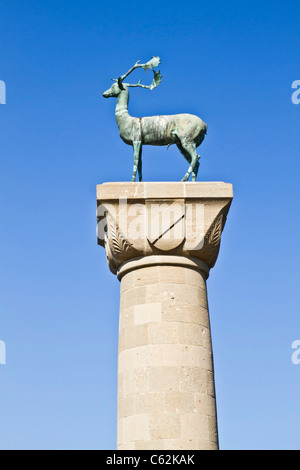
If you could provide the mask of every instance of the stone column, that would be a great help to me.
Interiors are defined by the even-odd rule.
[[[232,198],[232,185],[224,183],[105,183],[97,187],[98,215],[98,243],[105,247],[109,268],[121,280],[118,375],[118,450],[148,450],[218,449],[218,439],[212,349],[206,285],[206,279],[218,256],[221,235]]]

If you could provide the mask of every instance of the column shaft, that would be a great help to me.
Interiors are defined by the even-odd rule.
[[[137,263],[121,277],[118,378],[118,449],[163,449],[167,450],[194,449],[218,449],[218,443],[212,349],[206,286],[206,273],[194,266],[185,266],[175,263],[164,266],[160,256],[157,264],[141,267],[142,263]]]

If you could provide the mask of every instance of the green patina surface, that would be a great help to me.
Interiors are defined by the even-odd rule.
[[[129,93],[128,87],[139,87],[152,90],[160,84],[162,79],[160,72],[153,69],[160,64],[160,57],[154,57],[143,65],[139,61],[125,74],[112,81],[116,82],[106,91],[102,94],[105,98],[116,97],[117,101],[115,112],[116,119],[120,134],[120,136],[125,143],[133,147],[134,155],[134,161],[133,172],[131,181],[135,182],[137,173],[139,176],[139,181],[142,181],[142,145],[167,146],[172,144],[176,144],[179,150],[188,162],[190,166],[181,181],[187,181],[192,173],[192,181],[196,181],[199,165],[200,156],[197,154],[196,149],[202,142],[207,132],[207,125],[197,116],[189,114],[164,115],[143,117],[139,118],[130,116],[128,111]],[[136,84],[124,83],[125,78],[137,68],[142,68],[146,71],[152,69],[154,76],[151,85],[142,85],[141,80]]]

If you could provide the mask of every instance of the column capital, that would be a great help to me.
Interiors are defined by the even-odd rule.
[[[220,182],[199,182],[195,183],[169,182],[115,183],[104,183],[97,186],[97,198],[98,244],[105,247],[109,269],[120,278],[126,270],[141,267],[148,263],[173,263],[192,263],[192,268],[208,272],[214,265],[218,256],[222,231],[224,227],[233,196],[232,184]]]

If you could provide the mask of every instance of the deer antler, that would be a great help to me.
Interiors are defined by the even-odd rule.
[[[160,71],[157,72],[153,70],[154,76],[152,83],[148,86],[140,84],[142,80],[138,80],[140,81],[136,84],[123,83],[123,84],[128,86],[129,87],[139,87],[152,90],[152,89],[156,87],[160,84],[162,80],[162,75],[161,77]]]
[[[133,67],[125,74],[121,76],[117,79],[113,79],[111,80],[118,82],[120,86],[121,85],[123,84],[123,80],[136,69],[138,68],[142,68],[147,72],[148,69],[153,69],[153,68],[158,66],[161,62],[159,57],[152,57],[152,59],[146,63],[144,64],[140,64],[140,61],[137,61]],[[152,84],[148,86],[144,85],[141,85],[141,80],[136,84],[132,84],[126,83],[124,84],[130,87],[139,87],[146,88],[151,90],[156,87],[161,83],[162,77],[160,73],[153,70],[154,76]]]
[[[144,64],[140,64],[140,60],[136,62],[136,64],[125,74],[119,77],[122,81],[137,68],[142,68],[146,71],[148,69],[152,69],[160,64],[160,58],[158,57],[152,57],[152,59],[146,63]]]

